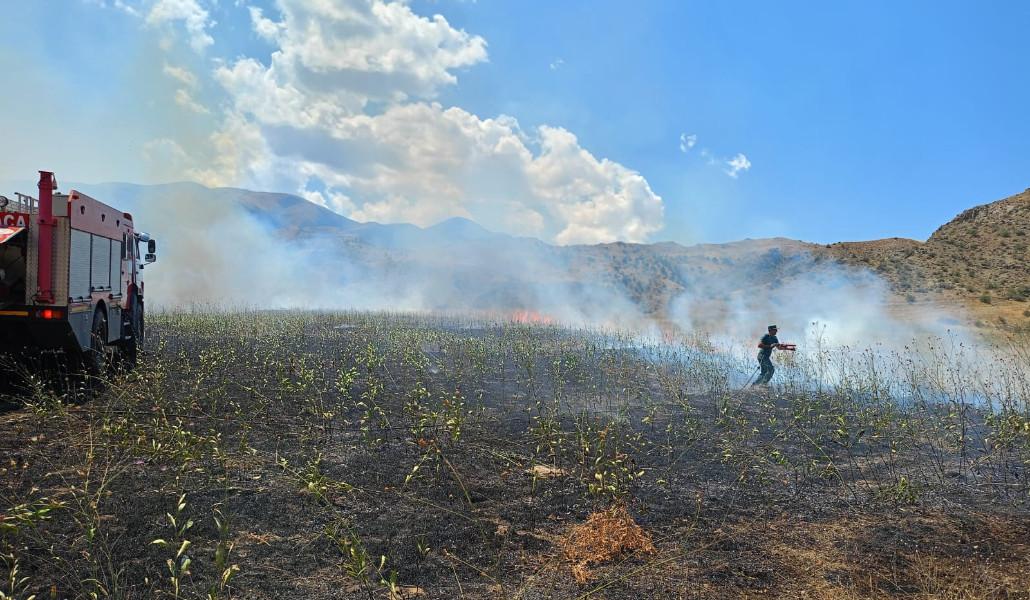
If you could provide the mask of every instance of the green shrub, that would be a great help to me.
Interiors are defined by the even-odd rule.
[[[1006,298],[1012,300],[1024,302],[1030,299],[1030,286],[1025,286],[1023,287],[1010,289],[1007,293]]]

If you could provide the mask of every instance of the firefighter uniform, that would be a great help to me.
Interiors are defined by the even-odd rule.
[[[771,356],[773,349],[779,342],[775,334],[776,326],[770,326],[767,334],[762,337],[760,343],[764,346],[760,348],[757,358],[761,369],[761,373],[753,385],[767,385],[775,373],[775,368],[771,360]]]

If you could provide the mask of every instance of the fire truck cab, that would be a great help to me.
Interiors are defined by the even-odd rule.
[[[59,350],[85,359],[84,364],[93,373],[104,374],[119,358],[124,364],[134,365],[144,334],[144,286],[139,274],[145,265],[156,261],[156,241],[136,230],[132,217],[76,190],[63,194],[57,192],[57,181],[52,172],[40,171],[38,199],[26,194],[17,194],[13,200],[0,195],[0,351],[19,356],[45,350]]]

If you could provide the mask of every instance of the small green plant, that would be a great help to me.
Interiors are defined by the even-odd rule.
[[[55,511],[66,507],[66,502],[44,498],[40,498],[31,502],[17,505],[7,510],[5,514],[0,514],[0,533],[6,538],[10,535],[16,534],[24,528],[51,519]]]
[[[194,524],[193,520],[186,517],[185,512],[187,505],[186,494],[182,494],[176,503],[174,513],[165,513],[173,534],[170,541],[160,538],[153,540],[150,544],[165,548],[175,549],[173,555],[166,561],[173,598],[177,600],[181,597],[181,588],[184,578],[190,574],[189,570],[192,560],[187,552],[193,543],[185,537]]]
[[[383,554],[376,559],[368,552],[360,538],[344,522],[337,522],[326,531],[327,535],[336,545],[343,559],[341,566],[347,576],[357,584],[370,600],[374,600],[377,590],[385,590],[391,600],[399,600],[400,597],[397,572],[386,568],[389,559]]]
[[[4,582],[4,587],[0,591],[0,600],[34,600],[37,596],[34,594],[29,594],[30,584],[30,577],[20,575],[19,559],[12,553],[2,555],[2,559],[5,565],[8,574],[7,578]]]
[[[602,426],[596,423],[586,423],[579,426],[576,434],[579,453],[579,466],[586,476],[587,490],[592,495],[618,499],[628,495],[630,483],[644,475],[645,471],[638,469],[627,451],[629,441],[619,427],[613,423]]]
[[[880,490],[880,497],[892,501],[896,503],[909,505],[916,504],[921,496],[921,487],[915,484],[906,476],[902,474],[894,484],[886,487]]]
[[[228,598],[230,584],[232,580],[240,570],[239,566],[235,564],[230,564],[229,559],[233,546],[230,539],[229,521],[220,509],[215,508],[213,518],[218,535],[214,558],[214,564],[217,581],[210,586],[207,595],[207,600],[218,600],[222,598]]]
[[[293,477],[300,486],[301,491],[311,495],[319,500],[328,502],[330,494],[338,492],[350,492],[353,487],[345,482],[332,479],[323,472],[321,467],[323,458],[320,452],[307,461],[301,469],[297,470],[291,468],[288,461],[284,458],[279,459],[279,465],[281,469]]]

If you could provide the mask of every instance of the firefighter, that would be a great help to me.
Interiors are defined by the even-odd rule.
[[[769,325],[767,334],[763,336],[758,344],[759,351],[757,356],[761,370],[760,375],[752,385],[768,385],[775,371],[775,368],[771,360],[771,354],[774,349],[787,350],[788,346],[779,342],[777,335],[778,329],[776,325]]]

